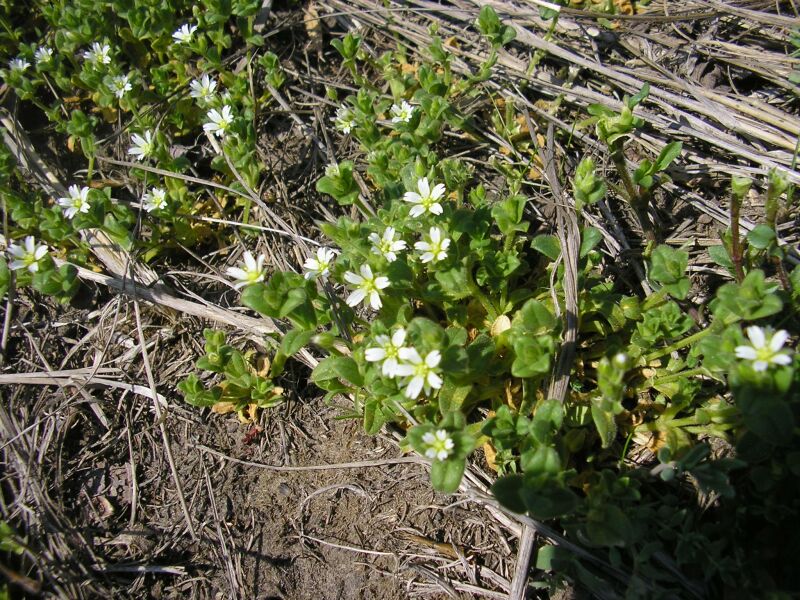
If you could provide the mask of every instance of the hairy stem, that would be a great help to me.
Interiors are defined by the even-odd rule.
[[[635,184],[627,167],[623,151],[623,146],[621,140],[616,140],[610,147],[611,152],[610,156],[621,180],[625,191],[626,199],[633,209],[645,236],[648,242],[656,242],[656,237],[655,232],[649,220],[647,213],[647,208],[649,204],[649,193],[640,194]]]
[[[734,194],[731,199],[730,212],[731,242],[731,260],[734,266],[737,282],[740,283],[744,280],[744,273],[742,263],[743,257],[740,236],[740,226],[739,228],[741,199]]]

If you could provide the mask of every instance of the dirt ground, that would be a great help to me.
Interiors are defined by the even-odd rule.
[[[3,387],[2,420],[4,438],[25,440],[7,449],[4,497],[18,502],[28,494],[33,512],[27,516],[30,549],[48,563],[41,566],[54,597],[207,598],[444,598],[458,592],[459,583],[489,590],[506,581],[516,541],[477,506],[432,492],[425,466],[403,457],[391,435],[366,436],[359,422],[340,418],[348,408],[324,403],[315,390],[303,387],[304,367],[289,372],[296,386],[282,406],[262,413],[257,425],[242,424],[233,416],[192,409],[165,384],[165,432],[181,488],[178,492],[151,398],[94,385],[87,387]],[[24,311],[10,341],[17,372],[30,369],[27,357],[37,356],[55,369],[101,364],[123,367],[129,381],[145,381],[143,366],[129,321],[130,308],[110,297],[103,310],[66,311],[49,305],[45,299],[29,297],[38,312]],[[149,308],[143,315],[150,359],[165,381],[176,382],[193,370],[195,340],[202,337],[201,324],[182,321],[176,328],[165,327],[164,317]],[[24,473],[38,489],[14,489]],[[36,504],[51,507],[51,511],[36,511]]]

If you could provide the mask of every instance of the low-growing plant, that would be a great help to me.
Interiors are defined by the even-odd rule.
[[[334,43],[357,88],[341,101],[331,88],[327,97],[339,104],[329,122],[355,145],[349,159],[329,164],[315,189],[350,212],[320,225],[326,243],[307,256],[301,272],[267,270],[265,258],[245,251],[242,264],[227,271],[245,306],[287,326],[272,360],[234,348],[220,331],[205,330],[205,354],[195,365],[209,376],[191,375],[178,385],[188,403],[248,419],[283,400],[277,381],[290,358],[305,349],[325,355],[309,377],[330,398],[344,393],[353,399],[350,413],[371,434],[389,425],[404,433],[403,448],[429,458],[432,487],[447,494],[458,490],[469,459],[478,453],[498,476],[491,492],[511,510],[556,523],[567,540],[591,549],[608,571],[560,548],[541,547],[536,564],[551,573],[545,587],[568,577],[599,593],[612,585],[609,573],[627,572],[621,583],[630,598],[678,597],[729,587],[758,592],[770,572],[770,590],[797,589],[790,563],[766,552],[782,532],[795,530],[798,513],[800,371],[789,332],[796,332],[800,268],[786,273],[776,230],[781,203],[792,195],[787,179],[777,171],[768,174],[764,223],[740,240],[738,212],[749,183],[733,180],[732,229],[712,256],[729,268],[733,280],[718,287],[704,315],[689,297],[688,251],[657,244],[647,212],[655,191],[667,181],[666,169],[680,156],[681,142],[672,142],[631,171],[624,153],[628,137],[646,123],[633,112],[648,96],[647,86],[616,111],[598,104],[588,108],[597,138],[607,146],[619,183],[598,173],[594,159],[585,156],[573,170],[566,165],[578,228],[576,339],[567,396],[553,399],[547,393],[567,327],[564,253],[560,239],[533,226],[528,176],[535,173],[534,133],[512,100],[493,98],[484,86],[503,46],[512,42],[516,32],[485,5],[475,24],[486,46],[485,60],[471,77],[454,75],[449,47],[432,29],[426,59],[412,64],[403,50],[374,56],[353,32]],[[263,172],[256,150],[255,115],[288,80],[277,55],[258,49],[265,41],[252,30],[257,1],[175,3],[167,16],[161,4],[113,1],[51,4],[38,15],[52,30],[35,45],[22,45],[12,29],[0,41],[15,51],[3,76],[21,99],[34,101],[88,161],[87,181],[72,185],[64,198],[46,198],[16,185],[9,155],[0,160],[0,186],[11,235],[6,260],[0,260],[0,290],[16,279],[64,299],[75,293],[75,267],[91,259],[79,232],[99,228],[149,261],[170,247],[196,242],[207,234],[190,219],[233,212],[246,224]],[[604,236],[585,217],[610,192],[629,202],[649,240],[644,263],[651,295],[630,293],[599,247]],[[111,187],[93,180],[104,130],[115,124],[139,198],[112,199]],[[472,140],[481,135],[476,123],[482,117],[508,145],[510,158],[490,163],[499,176],[490,188],[474,163],[451,151],[451,139]],[[210,198],[190,191],[188,172],[196,155],[176,144],[203,132],[212,151],[201,156],[224,182]],[[224,59],[233,42],[228,22],[235,22],[250,64],[262,69],[258,91]],[[755,540],[752,551],[742,547],[741,539]]]
[[[256,421],[259,409],[271,408],[283,402],[283,389],[275,385],[269,375],[270,361],[266,356],[251,352],[245,354],[225,343],[225,334],[221,331],[206,329],[204,333],[205,341],[205,354],[195,363],[198,370],[214,373],[221,377],[210,386],[205,385],[195,374],[191,375],[178,384],[186,402],[194,406],[208,408],[217,413],[224,414],[234,411],[243,422]]]

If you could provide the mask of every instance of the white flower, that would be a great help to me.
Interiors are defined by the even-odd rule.
[[[57,204],[62,208],[66,218],[71,219],[78,213],[87,213],[91,207],[88,199],[89,187],[84,187],[80,188],[76,185],[71,185],[68,190],[68,197],[57,198]]]
[[[267,258],[263,255],[259,255],[257,261],[249,251],[245,251],[243,256],[244,260],[240,267],[229,267],[226,272],[228,276],[238,281],[233,288],[238,289],[245,286],[263,281],[265,277],[264,268],[264,263]]]
[[[334,120],[334,124],[337,129],[346,134],[349,134],[356,125],[355,119],[352,111],[348,108],[343,106],[337,110]]]
[[[336,251],[325,247],[319,247],[317,251],[316,257],[308,257],[305,261],[303,266],[306,271],[304,274],[305,279],[309,279],[319,277],[326,278],[329,274],[331,265],[336,255]]]
[[[425,241],[420,241],[415,243],[415,249],[424,253],[420,256],[420,261],[424,263],[433,262],[437,262],[443,260],[447,257],[447,249],[450,247],[451,239],[442,237],[443,231],[436,227],[431,227],[428,236]]]
[[[22,58],[14,58],[8,62],[9,68],[12,72],[16,71],[23,72],[29,67],[30,67],[30,63],[26,60]]]
[[[92,45],[90,50],[84,52],[83,57],[94,65],[103,64],[105,65],[110,64],[111,60],[110,53],[110,46],[106,44],[102,44],[95,42]]]
[[[442,214],[443,210],[442,205],[437,201],[443,197],[446,192],[446,187],[442,184],[438,184],[434,186],[432,190],[428,181],[427,176],[418,180],[417,184],[418,192],[414,192],[410,191],[405,193],[403,199],[407,202],[414,204],[409,213],[411,217],[417,217],[427,212],[437,215]]]
[[[145,131],[143,136],[135,133],[131,137],[133,144],[128,150],[128,154],[135,156],[137,159],[142,160],[152,155],[155,148],[155,143],[151,130]]]
[[[394,123],[408,123],[412,118],[415,108],[406,101],[404,99],[400,105],[393,104],[390,110],[392,117],[391,121]]]
[[[184,24],[177,30],[172,34],[174,41],[179,44],[191,42],[194,32],[197,30],[197,26],[195,25]]]
[[[325,171],[325,175],[331,178],[340,176],[340,169],[339,164],[333,163],[326,166]]]
[[[190,83],[190,95],[191,97],[203,102],[208,103],[213,99],[215,91],[217,87],[217,82],[204,73],[200,80],[195,80]]]
[[[437,459],[441,461],[446,460],[450,455],[454,447],[454,443],[445,430],[438,430],[434,433],[429,431],[423,435],[422,440],[427,446],[425,452],[425,456],[432,460]]]
[[[213,134],[220,138],[222,138],[226,133],[228,128],[233,121],[233,116],[231,106],[225,105],[222,110],[212,109],[207,113],[207,118],[209,122],[205,123],[203,127],[205,132]]]
[[[395,368],[395,376],[406,377],[404,395],[410,399],[416,399],[424,388],[426,395],[431,393],[432,389],[440,389],[444,380],[437,374],[440,370],[438,366],[441,360],[441,353],[437,350],[429,352],[423,360],[415,348],[404,348],[399,351],[399,358],[404,362]]]
[[[347,299],[346,302],[349,306],[354,307],[367,298],[371,307],[375,310],[381,309],[382,303],[378,290],[384,289],[390,285],[389,279],[384,276],[373,275],[372,271],[369,265],[363,264],[360,268],[360,275],[349,271],[344,274],[344,279],[354,286],[354,290]]]
[[[789,338],[788,332],[784,330],[775,331],[768,340],[764,330],[757,326],[749,326],[746,331],[751,344],[735,347],[735,353],[737,358],[754,361],[752,366],[755,371],[766,371],[770,364],[787,365],[791,363],[791,357],[788,350],[782,351],[783,346]]]
[[[34,236],[27,236],[24,241],[24,246],[13,244],[9,246],[8,253],[17,260],[10,261],[9,265],[10,269],[15,270],[26,269],[31,272],[37,272],[39,267],[38,262],[48,253],[48,247],[45,245],[36,245]]]
[[[406,249],[406,242],[395,237],[396,233],[394,227],[387,227],[382,236],[380,237],[375,233],[371,233],[368,238],[373,245],[371,251],[375,254],[383,256],[389,262],[394,262],[397,258],[397,252]]]
[[[111,80],[111,89],[116,97],[120,99],[129,91],[133,88],[130,83],[131,74],[127,74],[125,75],[120,75],[114,76]]]
[[[43,46],[38,48],[35,52],[34,56],[36,63],[40,65],[49,63],[52,59],[54,53],[52,49],[46,46]]]
[[[395,377],[398,365],[399,352],[404,349],[403,345],[405,341],[406,335],[405,329],[400,328],[390,337],[386,335],[377,335],[375,340],[379,346],[365,349],[365,357],[368,362],[382,362],[382,375],[389,377]]]
[[[166,190],[159,188],[152,188],[150,192],[146,193],[142,197],[142,208],[149,213],[155,210],[161,210],[167,207],[166,194]]]

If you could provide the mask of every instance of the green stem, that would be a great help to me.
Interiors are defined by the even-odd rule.
[[[739,229],[741,198],[733,194],[731,200],[730,212],[731,230],[731,260],[734,266],[737,282],[740,283],[744,280],[743,261],[743,254],[740,239],[740,227]]]
[[[642,304],[641,307],[642,312],[645,312],[659,306],[664,303],[668,295],[667,291],[663,287],[658,290],[652,294],[647,297]]]
[[[657,378],[652,378],[647,381],[648,387],[654,387],[657,385],[668,383],[687,377],[691,377],[697,375],[705,374],[706,370],[701,367],[696,367],[698,368],[689,369],[672,374]]]
[[[645,365],[656,359],[669,354],[675,351],[691,345],[709,335],[714,329],[713,325],[694,334],[680,340],[669,346],[665,347],[645,356]]]
[[[670,428],[692,426],[699,426],[695,416],[690,416],[679,419],[673,419],[668,421]],[[659,423],[659,420],[643,423],[635,428],[638,429],[643,429],[647,431],[657,431],[663,428],[663,424]]]
[[[466,265],[466,276],[467,286],[472,293],[480,302],[486,311],[489,319],[493,323],[497,318],[500,312],[493,304],[480,288],[475,281],[472,274],[472,269],[473,261],[471,258]]]

